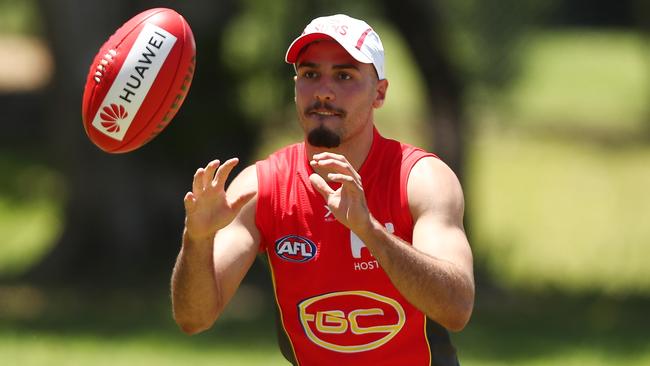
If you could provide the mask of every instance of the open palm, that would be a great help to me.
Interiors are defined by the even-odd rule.
[[[189,235],[196,239],[200,238],[213,237],[217,231],[231,223],[245,203],[249,201],[255,194],[254,192],[231,198],[227,196],[225,189],[225,183],[231,171],[238,164],[238,158],[232,158],[221,165],[219,160],[212,161],[204,168],[199,168],[194,175],[192,190],[185,195],[184,202],[186,213],[186,229]]]

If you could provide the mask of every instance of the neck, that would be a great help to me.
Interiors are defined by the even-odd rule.
[[[358,135],[352,137],[341,143],[338,147],[334,148],[314,147],[305,141],[306,151],[308,159],[311,159],[313,155],[323,152],[329,152],[345,156],[347,160],[351,163],[354,169],[358,171],[366,159],[372,146],[374,135],[374,124],[370,123],[367,127],[360,131]],[[319,175],[324,176],[319,168],[315,170]]]

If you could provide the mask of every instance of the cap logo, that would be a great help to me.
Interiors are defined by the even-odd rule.
[[[314,25],[314,27],[315,31],[325,33],[329,33],[330,31],[333,33],[337,33],[343,36],[347,35],[348,31],[348,26],[346,25],[335,23],[329,22],[331,23],[321,23]]]
[[[356,49],[361,50],[361,48],[367,36],[372,30],[373,29],[369,28],[367,30],[363,32],[358,41],[356,45]]]

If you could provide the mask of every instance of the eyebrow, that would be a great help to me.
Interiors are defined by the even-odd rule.
[[[338,64],[331,67],[334,69],[351,69],[360,70],[358,66],[354,64]],[[296,69],[299,69],[304,67],[309,68],[317,68],[319,64],[312,62],[307,61],[309,62],[302,62],[297,65]]]

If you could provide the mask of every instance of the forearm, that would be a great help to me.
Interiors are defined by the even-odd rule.
[[[371,223],[367,229],[357,234],[375,257],[394,285],[408,301],[422,311],[429,317],[447,328],[454,331],[462,329],[468,321],[472,311],[474,298],[474,286],[472,276],[465,273],[456,264],[429,255],[420,251],[396,236],[387,232],[382,224],[371,218]]]
[[[172,276],[172,301],[174,318],[178,325],[188,334],[194,334],[209,328],[214,322],[223,306],[218,283],[215,279],[213,261],[213,240],[208,237],[201,240],[192,240],[184,231],[182,247],[176,262]]]

